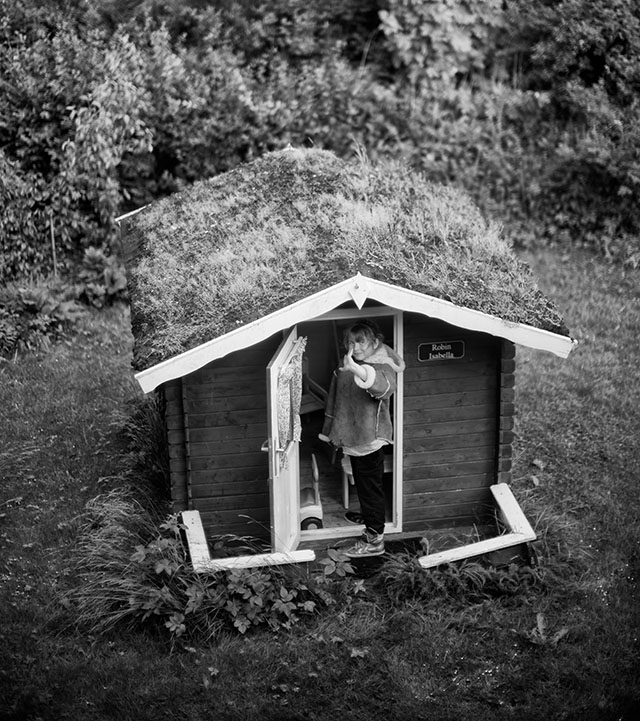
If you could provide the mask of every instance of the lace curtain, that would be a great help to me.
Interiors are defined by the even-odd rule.
[[[299,442],[301,437],[301,423],[299,414],[302,395],[302,360],[307,341],[306,337],[301,337],[296,342],[295,348],[288,362],[280,371],[278,379],[277,407],[278,411],[278,425],[279,447],[284,449],[290,441]]]

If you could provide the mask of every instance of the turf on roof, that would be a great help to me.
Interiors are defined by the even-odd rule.
[[[427,182],[401,165],[374,167],[362,159],[346,162],[327,151],[294,149],[274,152],[153,204],[134,216],[129,237],[138,250],[129,267],[135,369],[142,370],[359,273],[513,321],[568,336],[559,312],[539,290],[528,267],[518,261],[496,225],[486,221],[466,194]]]

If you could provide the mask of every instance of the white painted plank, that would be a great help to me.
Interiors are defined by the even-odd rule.
[[[494,484],[490,489],[501,512],[505,523],[510,532],[522,534],[528,540],[536,540],[536,535],[516,500],[509,486],[506,483]]]
[[[481,555],[505,548],[523,543],[528,540],[523,534],[513,533],[509,533],[494,538],[427,555],[419,558],[420,565],[424,568],[430,568],[447,563],[451,563],[457,561]]]
[[[291,564],[314,561],[316,557],[314,551],[310,550],[300,550],[286,553],[269,553],[225,558],[213,559],[194,565],[194,569],[198,572],[214,572],[222,570],[237,569],[245,569],[258,567]]]
[[[181,520],[185,528],[187,544],[192,564],[196,572],[212,572],[229,569],[240,568],[251,568],[263,566],[280,565],[313,561],[316,557],[314,551],[308,550],[250,555],[216,559],[211,559],[199,511],[194,510],[181,512]]]
[[[419,561],[422,567],[427,568],[468,558],[473,557],[523,543],[534,541],[537,537],[508,485],[504,483],[491,485],[490,489],[505,524],[509,532],[500,536],[421,557]]]
[[[189,554],[192,564],[195,567],[210,560],[210,554],[199,511],[183,511],[181,514],[181,521],[184,526]]]

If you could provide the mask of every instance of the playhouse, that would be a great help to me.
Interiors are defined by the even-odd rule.
[[[191,558],[205,568],[221,567],[209,557],[208,541],[223,534],[262,538],[271,548],[260,558],[239,561],[248,565],[311,559],[313,545],[357,536],[359,528],[345,520],[345,509],[358,509],[348,460],[318,438],[331,376],[344,352],[341,341],[344,329],[360,317],[375,319],[389,344],[407,363],[392,402],[395,437],[386,457],[387,537],[423,534],[428,529],[480,524],[500,512],[515,540],[531,540],[531,530],[510,492],[514,414],[515,350],[517,343],[566,357],[574,345],[554,305],[540,293],[528,269],[518,262],[496,227],[485,221],[465,195],[429,184],[402,166],[374,167],[361,158],[345,162],[327,151],[290,149],[272,153],[148,207],[123,222],[131,302],[135,376],[143,390],[162,398],[170,460],[172,503],[190,530]]]

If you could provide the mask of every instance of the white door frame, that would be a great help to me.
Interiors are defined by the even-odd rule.
[[[402,379],[404,374],[400,373],[398,377],[397,389],[393,397],[394,420],[393,487],[393,518],[391,522],[385,523],[385,534],[402,532],[403,526],[403,486],[402,482],[403,458],[403,405],[404,392]],[[357,309],[337,309],[308,320],[304,323],[340,320],[372,318],[394,316],[393,338],[394,348],[402,358],[404,352],[403,311],[386,306]],[[301,540],[320,540],[353,537],[355,526],[340,526],[313,530],[301,531]]]

